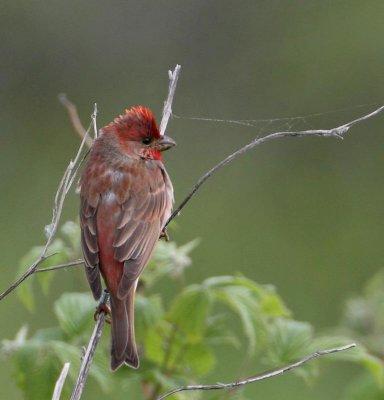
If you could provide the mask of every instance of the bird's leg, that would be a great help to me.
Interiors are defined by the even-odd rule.
[[[105,295],[104,294],[101,298],[99,303],[96,308],[94,315],[94,320],[97,321],[99,317],[100,313],[102,313],[102,312],[106,315],[105,322],[109,324],[111,323],[111,310],[109,306],[107,305],[105,301],[106,301]]]
[[[163,229],[160,234],[159,239],[163,239],[168,242],[170,239],[169,234],[168,236],[167,228],[163,228]]]

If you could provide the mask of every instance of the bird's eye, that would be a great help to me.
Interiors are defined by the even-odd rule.
[[[147,145],[151,143],[152,139],[150,136],[146,136],[148,137],[145,137],[142,141],[143,144]]]

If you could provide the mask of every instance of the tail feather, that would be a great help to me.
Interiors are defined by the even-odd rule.
[[[139,359],[135,340],[134,321],[134,305],[135,285],[125,299],[121,300],[111,295],[112,328],[111,337],[112,337],[111,350],[111,369],[114,371],[120,367],[124,363],[135,369],[139,367]]]

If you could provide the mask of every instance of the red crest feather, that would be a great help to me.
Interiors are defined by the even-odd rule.
[[[115,120],[103,128],[103,132],[113,132],[135,139],[139,139],[149,135],[159,139],[160,135],[154,115],[149,108],[142,106],[134,106],[125,110],[124,114],[120,115],[114,119]]]

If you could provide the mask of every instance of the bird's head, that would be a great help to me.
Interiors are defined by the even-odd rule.
[[[142,106],[136,106],[125,110],[125,112],[101,130],[103,134],[111,134],[117,137],[119,146],[121,151],[129,155],[134,155],[146,159],[150,159],[161,160],[161,152],[167,150],[176,144],[174,140],[165,135],[161,136],[154,116],[151,110]]]

